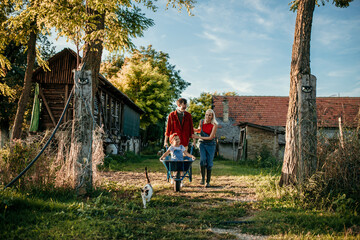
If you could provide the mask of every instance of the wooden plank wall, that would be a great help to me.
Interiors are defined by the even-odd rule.
[[[40,88],[42,93],[41,99],[42,103],[42,107],[40,117],[40,130],[44,130],[48,128],[52,128],[55,127],[54,122],[51,116],[52,115],[54,119],[56,125],[60,118],[71,90],[72,86],[66,86],[66,84],[40,84]],[[73,108],[72,107],[72,101],[71,101],[68,109],[63,121],[64,122],[71,120],[73,116],[72,115]],[[47,109],[45,102],[46,102],[50,109]],[[49,111],[52,113],[50,115]]]

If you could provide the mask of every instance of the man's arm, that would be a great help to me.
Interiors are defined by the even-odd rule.
[[[168,147],[168,139],[170,135],[170,133],[172,130],[172,123],[171,112],[170,115],[168,117],[167,125],[165,133],[164,146],[164,147]]]
[[[168,147],[168,136],[165,135],[164,143],[164,147]]]

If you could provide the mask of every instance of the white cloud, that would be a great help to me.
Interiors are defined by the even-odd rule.
[[[214,34],[207,32],[203,32],[202,36],[207,39],[213,41],[214,45],[215,43],[216,48],[212,48],[211,51],[217,52],[224,51],[229,45],[229,41]]]
[[[234,79],[226,77],[225,76],[222,80],[222,82],[227,83],[225,84],[229,85],[230,89],[229,91],[233,91],[237,92],[241,94],[252,94],[254,93],[253,88],[253,84],[250,82],[245,81],[240,79]]]

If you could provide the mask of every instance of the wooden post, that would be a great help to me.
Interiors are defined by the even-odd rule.
[[[342,121],[341,117],[338,118],[339,126],[339,135],[340,145],[343,150],[344,147],[344,138],[343,134]]]
[[[298,85],[299,106],[298,107],[299,116],[299,120],[298,124],[300,133],[299,134],[299,158],[299,165],[298,180],[301,184],[303,180],[308,179],[314,174],[317,168],[317,158],[316,154],[317,146],[317,122],[316,99],[316,77],[312,75],[303,75],[301,79],[301,84]]]
[[[73,161],[76,161],[74,170],[75,172],[75,187],[79,196],[88,193],[92,188],[92,147],[93,125],[93,116],[92,101],[93,101],[91,72],[90,70],[86,71],[80,70],[82,71],[75,71],[74,77],[75,83],[74,110],[74,117],[72,133],[72,145],[71,145]]]
[[[113,106],[112,101],[113,103],[113,98],[110,96],[109,95],[108,104],[109,109],[108,116],[108,129],[111,136],[112,134],[112,125],[113,113],[112,109],[113,111]]]

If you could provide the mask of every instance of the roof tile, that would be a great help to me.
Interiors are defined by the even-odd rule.
[[[223,116],[223,103],[224,99],[228,99],[229,111],[229,118],[233,119],[237,122],[247,122],[264,126],[285,126],[289,102],[289,97],[267,96],[213,96],[213,108],[216,116],[222,118]],[[318,123],[319,127],[338,127],[338,118],[341,117],[346,126],[356,126],[357,120],[358,120],[357,116],[359,112],[360,102],[360,97],[318,97],[316,103],[317,107]]]

